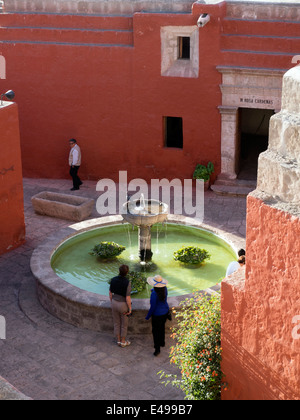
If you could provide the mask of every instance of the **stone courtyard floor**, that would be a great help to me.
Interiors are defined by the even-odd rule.
[[[167,331],[167,339],[166,346],[158,357],[153,356],[152,336],[130,336],[131,346],[124,349],[117,347],[111,334],[91,331],[74,327],[57,319],[45,311],[39,302],[36,295],[35,280],[30,269],[30,258],[34,249],[43,242],[48,235],[74,222],[34,214],[30,197],[42,191],[54,191],[70,194],[71,180],[24,179],[24,200],[26,231],[26,243],[17,249],[0,256],[0,315],[6,318],[6,339],[0,339],[0,399],[69,400],[181,400],[185,397],[181,391],[169,385],[165,388],[156,372],[161,371],[177,373],[178,369],[169,364],[169,347],[174,344]],[[205,207],[204,224],[221,229],[224,237],[230,239],[236,247],[245,246],[246,218],[246,197],[216,196],[211,190],[205,194]],[[96,191],[96,181],[86,181],[76,195],[97,199],[100,193]],[[99,217],[95,208],[91,218]]]

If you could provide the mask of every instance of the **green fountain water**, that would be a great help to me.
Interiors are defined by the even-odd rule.
[[[108,295],[109,286],[107,281],[118,273],[118,269],[121,264],[127,264],[134,271],[143,271],[146,277],[159,274],[166,278],[169,282],[168,287],[169,296],[177,296],[191,293],[196,290],[203,290],[216,284],[225,276],[227,266],[231,261],[236,259],[235,253],[228,243],[212,233],[202,229],[167,223],[163,224],[152,225],[152,263],[145,265],[140,263],[139,254],[139,249],[138,229],[125,224],[93,229],[77,235],[63,243],[54,253],[51,260],[51,265],[56,274],[64,280],[81,289],[103,295]],[[183,246],[198,246],[207,250],[211,255],[211,259],[201,266],[186,266],[173,260],[173,253]],[[98,258],[89,254],[93,247],[101,241],[114,241],[126,247],[125,251],[113,261],[102,261]],[[148,286],[144,291],[132,296],[136,298],[147,298],[151,294]]]

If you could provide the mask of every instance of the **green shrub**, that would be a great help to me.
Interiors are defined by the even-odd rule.
[[[223,375],[221,369],[221,318],[220,295],[218,294],[211,296],[203,295],[198,291],[192,299],[187,299],[182,302],[180,310],[174,315],[179,324],[173,329],[171,337],[177,342],[170,350],[170,362],[179,367],[182,376],[166,374],[162,371],[158,373],[167,379],[164,383],[169,383],[183,390],[187,399],[194,400],[219,400],[221,395],[221,388]]]
[[[210,259],[210,254],[204,249],[202,249],[198,247],[190,246],[185,246],[187,247],[183,247],[177,251],[174,252],[174,259],[175,261],[179,261],[186,264],[199,264],[206,260],[206,259]]]
[[[139,272],[130,271],[127,276],[130,281],[131,281],[132,291],[131,293],[137,293],[142,291],[146,288],[147,280],[145,276],[144,276]]]
[[[114,242],[110,242],[104,241],[95,246],[93,249],[90,253],[91,255],[95,255],[101,258],[102,259],[109,259],[114,258],[121,254],[126,248]]]
[[[204,181],[204,182],[209,180],[211,175],[214,171],[214,166],[212,162],[208,162],[207,166],[201,164],[197,164],[193,174],[193,179],[203,179]]]

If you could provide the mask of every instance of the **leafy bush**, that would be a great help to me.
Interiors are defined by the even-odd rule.
[[[132,291],[131,293],[137,293],[142,291],[146,288],[147,280],[145,276],[144,276],[139,272],[130,271],[127,276],[130,281],[131,281]]]
[[[175,261],[179,261],[186,264],[199,264],[206,260],[206,259],[210,259],[210,254],[204,249],[202,249],[198,247],[190,246],[185,246],[187,247],[183,247],[177,251],[174,252],[174,259]]]
[[[177,342],[170,350],[170,362],[179,367],[181,372],[181,378],[176,375],[166,374],[162,371],[158,373],[167,379],[164,383],[169,383],[183,390],[188,400],[219,400],[221,395],[222,378],[223,376],[221,369],[221,320],[220,295],[218,294],[212,296],[202,295],[198,291],[193,298],[183,301],[181,310],[174,315],[179,324],[173,329],[171,337]]]
[[[210,175],[214,172],[214,166],[212,162],[208,162],[207,166],[201,164],[197,164],[193,174],[193,179],[204,179],[202,180],[207,181],[210,179]]]
[[[114,242],[110,242],[104,241],[94,247],[92,251],[90,253],[91,255],[95,255],[101,258],[102,259],[109,259],[114,258],[121,254],[126,248]]]

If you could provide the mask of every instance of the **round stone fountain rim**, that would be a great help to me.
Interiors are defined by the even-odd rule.
[[[165,203],[159,200],[149,198],[151,199],[144,199],[144,203],[148,205],[151,204],[156,204],[163,211],[161,211],[157,213],[148,213],[144,215],[148,217],[150,216],[167,215],[168,215],[169,206]],[[140,202],[140,199],[137,199],[133,201],[129,200],[123,204],[122,208],[124,212],[128,207],[128,206],[133,207],[135,203]],[[128,212],[130,213],[125,212],[126,216],[128,214],[132,216],[139,216],[142,214],[138,213],[134,213]]]
[[[108,296],[98,294],[83,290],[61,279],[54,271],[51,266],[51,260],[54,253],[64,242],[77,235],[101,227],[107,227],[124,223],[123,217],[119,215],[92,219],[81,222],[59,230],[51,235],[39,246],[33,252],[30,263],[32,273],[40,284],[45,288],[64,298],[69,301],[95,308],[110,308],[110,301]],[[223,240],[236,251],[241,246],[240,242],[237,247],[235,241],[228,237],[224,238],[224,232],[219,229],[201,223],[195,219],[182,216],[169,214],[166,223],[176,224],[199,228],[208,231]],[[193,294],[188,294],[168,298],[169,307],[178,307],[181,301],[193,296]],[[149,299],[134,299],[134,310],[149,310]],[[215,286],[202,291],[211,294],[220,289],[220,285]]]

